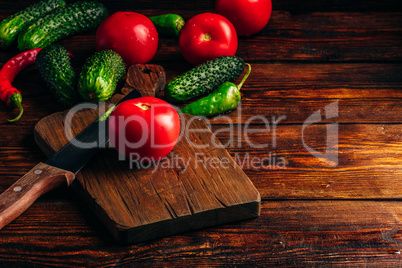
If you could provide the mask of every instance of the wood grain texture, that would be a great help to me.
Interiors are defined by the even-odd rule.
[[[12,224],[3,229],[0,238],[0,253],[3,265],[19,265],[24,266],[45,265],[71,267],[82,266],[114,266],[129,265],[136,266],[175,267],[188,265],[200,267],[255,266],[308,267],[351,266],[381,266],[398,267],[401,262],[402,238],[401,223],[402,211],[399,201],[342,201],[336,200],[306,201],[288,201],[262,202],[260,218],[229,224],[128,246],[113,245],[113,239],[96,218],[78,199],[71,197],[71,202],[37,202],[24,214]],[[32,223],[26,227],[26,222]]]
[[[287,12],[274,12],[266,28],[251,38],[240,37],[237,55],[248,61],[309,61],[332,62],[366,62],[385,61],[400,62],[402,53],[401,48],[401,37],[402,21],[400,13],[390,18],[388,13],[325,13],[313,13],[294,15]],[[160,48],[155,59],[160,60],[176,59],[181,57],[179,49],[172,40],[161,41]],[[198,13],[189,13],[188,17],[192,16]]]
[[[338,135],[338,149],[339,163],[337,167],[332,167],[308,152],[303,142],[317,152],[324,153],[327,140],[327,126],[323,124],[309,126],[304,132],[304,139],[302,139],[302,125],[278,125],[274,133],[272,125],[234,126],[232,134],[228,125],[212,125],[211,131],[250,178],[260,193],[263,200],[274,199],[363,199],[371,198],[378,199],[391,199],[402,198],[400,190],[401,186],[402,166],[401,153],[402,149],[401,124],[340,124]],[[31,168],[29,162],[24,162],[25,155],[39,157],[40,153],[31,150],[17,151],[12,148],[4,148],[0,156],[0,163],[7,168],[0,169],[1,176],[12,176],[0,182],[0,188],[5,190],[22,170]]]
[[[148,96],[154,97],[158,95],[159,91],[163,90],[164,86],[166,83],[166,75],[164,70],[162,66],[156,65],[142,65],[138,64],[136,65],[130,66],[127,77],[125,86],[121,90],[122,95],[126,95],[134,89],[139,91],[143,97]],[[134,75],[130,74],[137,74],[142,72],[145,76]]]
[[[402,64],[369,63],[371,64],[360,63],[320,64],[316,63],[252,63],[252,72],[241,90],[242,96],[241,108],[237,111],[210,119],[210,124],[228,124],[228,117],[231,122],[245,124],[253,115],[261,115],[268,118],[286,116],[286,120],[282,120],[279,124],[302,124],[315,111],[323,108],[334,101],[339,101],[339,114],[336,121],[340,123],[400,123],[402,118],[401,104],[402,94],[401,88],[402,82]],[[34,124],[47,115],[58,111],[62,109],[48,91],[36,70],[31,70],[30,72],[22,73],[16,85],[24,94],[24,108],[26,112],[16,125]],[[163,67],[166,71],[166,81],[170,81],[176,76],[186,71],[187,65],[175,61],[163,63]],[[0,116],[5,118],[10,117],[11,109],[4,104],[0,103]],[[0,139],[0,143],[5,143],[6,139]],[[0,135],[5,135],[12,132],[5,132]],[[23,85],[24,80],[30,81]],[[163,91],[158,95],[163,97]]]
[[[382,13],[378,12],[368,13],[351,12],[311,13],[293,15],[287,12],[274,11],[268,25],[259,33],[250,38],[241,37],[236,55],[248,61],[268,62],[275,61],[340,62],[400,62],[402,58],[402,49],[400,45],[402,41],[402,13]],[[67,38],[58,42],[74,54],[74,66],[82,66],[83,61],[94,52],[95,30],[82,34]],[[151,63],[156,63],[162,65],[161,62],[179,61],[185,64],[179,48],[177,39],[160,38],[157,52]],[[19,51],[15,47],[8,50],[0,50],[0,62],[4,63]],[[185,12],[175,9],[162,11],[168,13],[181,13],[187,20],[202,11],[196,9],[192,11]],[[155,15],[155,10],[140,10],[135,10],[147,16]],[[187,63],[185,66],[190,67]]]
[[[270,126],[254,126],[247,128],[235,128],[232,134],[227,126],[214,126],[212,130],[223,145],[227,145],[227,149],[250,178],[260,192],[263,199],[310,199],[314,198],[329,199],[365,199],[369,198],[378,199],[398,199],[402,198],[401,192],[402,162],[401,154],[402,148],[401,124],[389,125],[372,125],[356,124],[338,125],[338,131],[327,134],[327,124],[311,125],[303,130],[303,126],[291,125],[274,127]],[[324,154],[327,148],[327,141],[335,138],[338,142],[337,149],[332,152],[337,155],[338,164],[332,167],[323,157],[319,158],[307,150],[307,146],[317,153]]]
[[[348,62],[381,62],[385,61],[400,62],[402,58],[402,52],[401,45],[402,17],[401,12],[390,18],[389,13],[312,13],[295,15],[285,12],[273,12],[269,24],[259,33],[252,38],[240,38],[239,46],[236,54],[247,61],[267,61]],[[154,61],[183,60],[178,45],[178,40],[172,39],[161,39]],[[199,13],[199,10],[187,13],[179,12],[187,19]],[[67,46],[72,44],[72,49],[78,47],[73,39],[72,42],[64,42]],[[145,15],[152,15],[154,11],[144,12]]]
[[[125,243],[140,242],[186,231],[259,216],[260,195],[249,179],[219,142],[213,138],[211,131],[201,118],[183,114],[181,125],[181,137],[171,153],[158,164],[145,166],[141,163],[135,163],[135,159],[120,160],[117,152],[112,149],[101,152],[91,160],[77,176],[77,182],[72,185],[109,229],[118,242]],[[70,140],[65,130],[67,111],[50,115],[39,121],[35,128],[35,139],[42,151],[49,155],[58,150]],[[155,95],[155,88],[161,87],[165,84],[158,75],[163,73],[163,68],[131,66],[128,72],[127,85],[122,91],[128,93],[134,88],[142,88],[145,96]],[[72,136],[76,135],[97,118],[97,111],[85,109],[74,115],[71,124]]]
[[[328,2],[322,2],[315,0],[310,0],[301,2],[290,0],[282,0],[280,1],[273,1],[273,10],[281,10],[290,11],[296,13],[322,11],[342,11],[346,12],[357,11],[372,11],[376,12],[385,11],[389,12],[402,11],[398,0],[385,0],[380,2],[372,0],[356,0],[352,2],[345,0],[340,0]],[[205,10],[214,10],[215,0],[198,0],[190,2],[185,0],[157,0],[153,1],[141,0],[136,0],[134,3],[130,0],[121,0],[117,1],[109,0],[103,0],[102,2],[111,12],[122,10],[151,10],[162,13],[167,10],[174,9],[183,11],[192,10],[196,10],[200,11]],[[23,8],[37,2],[34,0],[26,0],[22,2],[7,2],[7,6],[0,11],[0,15],[17,12]]]
[[[278,147],[274,150],[271,145],[267,150],[233,146],[226,147],[230,155],[243,161],[248,153],[253,157],[262,158],[268,156],[270,151],[286,156],[288,169],[264,170],[244,169],[266,201],[262,203],[261,214],[257,219],[187,233],[129,246],[118,246],[94,213],[69,189],[60,189],[44,196],[20,217],[3,229],[0,234],[0,266],[42,267],[46,266],[97,266],[176,267],[180,266],[223,267],[254,267],[258,266],[305,267],[402,267],[401,250],[400,167],[402,65],[401,61],[401,0],[307,1],[283,0],[273,2],[274,11],[270,23],[263,31],[249,38],[241,38],[238,53],[253,65],[253,71],[242,91],[242,120],[232,113],[227,115],[244,126],[249,116],[260,114],[268,117],[286,115],[286,119],[278,127]],[[32,134],[34,126],[40,119],[62,109],[47,90],[36,69],[32,67],[18,75],[15,84],[23,93],[25,114],[15,126],[4,123],[14,112],[4,104],[0,104],[0,189],[5,190],[37,163],[46,159],[36,145]],[[338,168],[327,167],[306,151],[299,136],[302,125],[309,115],[335,101],[339,101],[339,116],[334,120],[324,120],[322,124],[338,122],[341,142]],[[177,0],[122,0],[116,1],[104,0],[110,12],[121,10],[135,11],[148,15],[178,13],[187,19],[196,14],[214,9],[214,0],[191,1]],[[152,62],[163,66],[167,74],[167,81],[192,67],[181,56],[176,39],[161,38],[156,56]],[[78,70],[86,58],[94,52],[95,30],[57,42],[74,53],[73,64]],[[317,150],[324,150],[325,125],[312,126],[308,135],[308,144]],[[1,1],[0,20],[36,0],[23,1]],[[223,116],[210,120],[212,131],[227,128],[229,123]],[[264,133],[249,133],[250,140],[259,143],[272,139],[272,132]],[[0,51],[0,66],[19,51],[15,48]],[[216,135],[224,144],[230,139],[225,130]],[[262,127],[261,122],[252,122],[254,128]],[[236,139],[246,140],[240,135]]]

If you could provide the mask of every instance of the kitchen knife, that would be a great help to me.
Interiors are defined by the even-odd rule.
[[[44,162],[38,164],[0,195],[0,229],[1,229],[20,215],[39,197],[45,193],[55,188],[64,184],[69,185],[74,181],[75,176],[98,151],[108,142],[108,138],[106,128],[107,120],[97,120],[90,125],[74,138],[82,143],[95,143],[98,145],[87,148],[77,147],[71,141]],[[134,89],[118,103],[131,99],[134,99],[142,96],[138,90]]]

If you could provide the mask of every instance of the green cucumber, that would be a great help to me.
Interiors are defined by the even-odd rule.
[[[122,58],[115,52],[111,50],[104,50],[96,53],[87,59],[82,69],[78,82],[78,91],[84,100],[92,102],[104,101],[110,98],[116,89],[117,83],[125,75],[126,67]]]
[[[37,3],[30,6],[26,8],[3,20],[0,24],[0,48],[8,47],[14,43],[17,39],[18,35],[23,28],[28,25],[35,20],[43,16],[47,13],[66,4],[64,0],[42,0]]]
[[[154,23],[154,24],[159,34],[163,36],[172,37],[179,37],[180,33],[181,30],[185,23],[184,19],[179,15],[175,14],[163,14],[165,15],[153,16],[148,18]]]
[[[72,106],[80,101],[80,96],[76,88],[77,82],[77,77],[71,65],[70,56],[65,48],[58,45],[49,45],[41,50],[36,57],[36,63],[38,66],[38,70],[53,94],[57,100],[67,108]]]
[[[177,103],[182,103],[194,98],[213,91],[225,82],[232,82],[241,74],[244,68],[245,64],[244,60],[235,56],[223,56],[206,62],[175,78],[166,85],[164,91],[166,99],[170,102]]]
[[[30,49],[44,47],[60,39],[79,33],[97,28],[102,21],[107,17],[107,10],[101,3],[94,1],[77,1],[55,10],[40,18],[27,27],[22,30],[18,37],[18,48],[22,51]]]

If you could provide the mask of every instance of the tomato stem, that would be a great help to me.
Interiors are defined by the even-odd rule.
[[[133,104],[143,110],[148,110],[152,107],[150,105],[144,104],[140,103],[142,104]]]
[[[207,34],[204,35],[204,40],[206,41],[210,41],[211,39],[211,35],[207,33]]]

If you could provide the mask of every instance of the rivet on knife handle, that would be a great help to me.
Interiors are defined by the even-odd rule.
[[[38,198],[45,193],[62,185],[69,185],[73,181],[75,177],[74,173],[48,165],[43,163],[39,163],[10,187],[0,195],[0,229],[1,229],[20,215]]]

